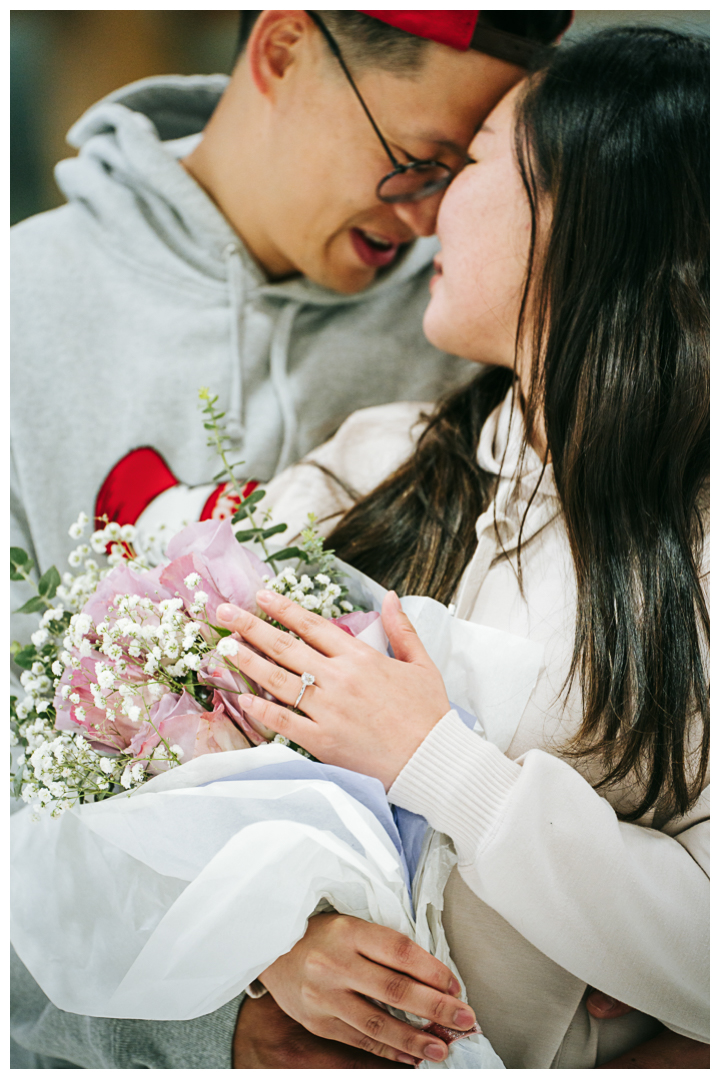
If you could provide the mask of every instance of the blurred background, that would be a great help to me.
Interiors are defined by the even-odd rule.
[[[63,200],[52,179],[55,163],[75,152],[64,142],[67,130],[88,107],[111,91],[137,79],[158,74],[230,73],[235,53],[238,11],[11,10],[11,224],[57,205]],[[598,27],[621,23],[649,23],[709,34],[709,10],[685,11],[583,11],[578,11],[568,38],[573,38]]]

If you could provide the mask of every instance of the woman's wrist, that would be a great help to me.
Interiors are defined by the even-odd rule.
[[[391,803],[424,816],[435,829],[449,835],[455,844],[460,860],[473,858],[478,847],[489,836],[521,773],[521,767],[507,758],[498,748],[468,729],[452,709],[436,724],[398,775],[388,793]]]

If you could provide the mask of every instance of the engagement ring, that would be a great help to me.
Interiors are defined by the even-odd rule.
[[[298,696],[294,704],[294,708],[298,708],[307,687],[315,683],[315,676],[307,672],[302,672],[301,679],[302,685]]]

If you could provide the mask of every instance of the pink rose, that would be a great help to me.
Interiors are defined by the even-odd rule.
[[[228,602],[254,613],[257,609],[255,597],[258,590],[263,587],[262,575],[268,572],[265,564],[249,550],[238,543],[229,520],[209,520],[188,526],[173,538],[167,546],[167,555],[172,562],[162,570],[160,582],[191,605],[194,601],[194,593],[199,589],[209,594],[206,608],[209,621],[215,623],[218,603]],[[183,582],[191,572],[197,572],[202,580],[198,588],[190,589]]]
[[[239,695],[246,692],[256,693],[271,701],[277,701],[275,697],[241,674],[232,663],[232,656],[228,657],[222,656],[214,649],[204,660],[198,673],[201,681],[215,688],[215,698],[254,745],[259,745],[273,739],[276,733],[255,720],[251,721],[237,703]],[[260,652],[247,642],[243,642],[243,646],[255,652]],[[266,657],[271,664],[275,662]],[[239,640],[238,635],[231,635]]]
[[[121,712],[122,699],[117,692],[107,696],[107,707],[115,711],[115,720],[109,720],[104,710],[96,707],[90,686],[97,683],[96,664],[108,662],[106,657],[96,653],[90,657],[82,657],[78,669],[66,669],[61,678],[55,700],[56,712],[56,729],[83,733],[91,743],[121,751],[127,748],[137,731],[137,725]],[[156,684],[149,686],[149,678],[140,669],[129,666],[126,674],[137,686],[138,690],[129,703],[139,708],[142,715],[149,704],[156,708],[158,695],[165,693],[165,688]],[[62,697],[60,692],[65,685],[70,685],[71,693],[79,695],[79,704]],[[85,713],[78,715],[77,708],[82,708]]]
[[[378,651],[386,654],[389,642],[383,627],[379,612],[355,612],[330,620],[351,636],[369,645]]]
[[[108,609],[118,595],[136,595],[150,598],[155,604],[174,595],[160,583],[161,568],[156,568],[150,571],[139,573],[123,565],[114,568],[98,585],[94,593],[84,607],[82,611],[90,616],[96,626],[108,616]]]
[[[179,746],[182,751],[181,761],[185,762],[206,754],[248,748],[250,744],[226,713],[221,702],[214,700],[212,711],[207,711],[192,697],[184,691],[182,695],[166,694],[150,711],[151,722],[146,722],[137,730],[129,748],[137,761],[147,761],[152,753],[164,740],[171,746]],[[147,771],[152,775],[167,769],[169,764],[161,759],[149,761]],[[166,752],[163,746],[160,755]]]

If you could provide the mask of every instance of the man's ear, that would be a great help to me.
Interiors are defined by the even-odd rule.
[[[255,24],[246,47],[247,59],[252,80],[261,94],[272,97],[279,81],[285,78],[292,65],[297,62],[298,53],[314,29],[314,25],[305,11],[264,10]]]

